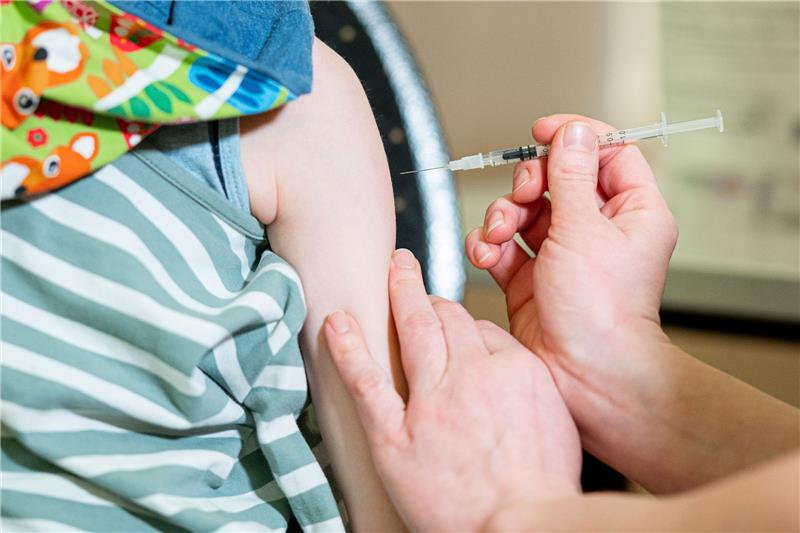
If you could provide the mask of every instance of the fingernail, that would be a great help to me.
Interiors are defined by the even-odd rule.
[[[491,214],[489,218],[489,224],[486,230],[487,234],[504,223],[504,217],[502,211],[498,210]]]
[[[519,189],[527,184],[530,180],[530,173],[528,169],[524,166],[518,166],[515,172],[513,179],[513,192],[515,192]]]
[[[404,249],[397,249],[393,254],[392,258],[393,262],[397,267],[407,269],[413,269],[416,261],[413,254],[410,250]]]
[[[473,249],[473,256],[476,257],[479,264],[483,264],[491,255],[491,250],[487,244],[483,243],[477,243]]]
[[[338,333],[346,333],[349,329],[349,322],[346,313],[340,310],[337,310],[328,316],[328,321],[332,328]]]
[[[586,122],[575,122],[567,123],[562,139],[562,145],[566,148],[572,150],[577,150],[593,152],[597,143],[597,135]]]

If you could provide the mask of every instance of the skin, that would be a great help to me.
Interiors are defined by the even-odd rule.
[[[408,250],[399,250],[394,256],[388,280],[392,310],[400,339],[403,365],[411,391],[407,403],[396,393],[385,371],[371,356],[357,322],[342,310],[330,316],[325,329],[332,354],[350,394],[354,399],[369,439],[375,463],[406,524],[414,531],[473,531],[479,529],[499,506],[531,499],[546,501],[579,494],[580,452],[578,433],[546,367],[503,330],[490,322],[475,322],[461,305],[426,295],[419,265]],[[540,480],[534,486],[527,480]]]
[[[389,262],[395,239],[393,196],[387,162],[372,112],[360,83],[346,62],[318,40],[313,47],[314,84],[311,93],[272,113],[241,118],[241,153],[253,214],[267,227],[271,248],[295,267],[303,282],[308,313],[300,338],[316,413],[337,480],[346,501],[351,522],[356,530],[393,531],[404,529],[372,465],[366,439],[351,402],[331,362],[321,331],[325,316],[338,308],[349,308],[362,324],[365,340],[381,367],[401,378],[395,380],[400,391],[404,391],[393,328],[390,323],[387,285]]]
[[[668,264],[677,236],[676,224],[661,195],[650,168],[635,145],[600,151],[595,146],[566,149],[564,139],[569,133],[562,125],[581,118],[588,140],[613,127],[578,116],[556,115],[537,121],[532,130],[537,142],[553,144],[549,159],[527,162],[516,169],[514,193],[495,202],[487,210],[484,227],[470,233],[466,243],[468,257],[477,266],[488,269],[506,295],[512,334],[548,365],[580,430],[585,448],[652,492],[662,494],[689,489],[726,476],[800,446],[798,410],[696,360],[672,344],[660,328],[658,311]],[[532,259],[511,239],[517,231],[537,255]],[[552,203],[542,195],[549,189]]]
[[[569,495],[562,488],[573,479],[564,447],[570,445],[571,427],[560,422],[547,386],[527,381],[526,357],[505,358],[504,381],[498,382],[474,353],[478,339],[467,334],[469,318],[460,312],[437,313],[440,325],[405,310],[426,305],[421,280],[412,281],[418,289],[400,291],[389,282],[404,364],[412,392],[406,405],[393,393],[387,378],[373,362],[356,322],[339,311],[330,316],[325,330],[335,363],[356,403],[370,441],[375,464],[407,525],[415,529],[520,531],[585,530],[797,530],[800,526],[798,475],[799,411],[697,361],[671,344],[658,325],[658,307],[668,260],[676,240],[675,224],[640,153],[630,146],[598,154],[596,132],[613,129],[597,122],[563,125],[577,117],[555,116],[536,123],[534,132],[537,142],[552,142],[548,161],[531,162],[518,169],[514,193],[489,207],[485,227],[467,237],[467,253],[473,262],[488,269],[506,293],[512,332],[529,350],[527,359],[543,362],[576,423],[584,446],[654,492],[675,494],[658,499],[622,494]],[[471,433],[475,427],[490,428],[499,421],[503,435],[525,434],[526,449],[503,448],[499,464],[490,460],[494,452]],[[450,401],[441,406],[435,390],[426,391],[422,407],[414,404],[416,383],[442,383],[442,360],[459,362],[460,369],[447,376],[450,400],[468,393],[472,402]],[[519,422],[527,415],[511,395],[523,400],[535,418],[526,429],[505,418],[510,410]],[[532,259],[510,239],[517,232],[538,255]],[[456,470],[464,480],[482,480],[467,489],[447,482]],[[495,385],[481,391],[479,404],[472,392],[483,381]],[[485,495],[494,489],[500,494],[494,501]],[[486,501],[498,503],[494,511],[483,506]],[[484,409],[502,400],[503,409]],[[495,329],[494,346],[504,334]],[[528,464],[533,456],[541,470]],[[552,204],[541,196],[548,189]],[[561,444],[558,453],[548,442]],[[481,376],[477,382],[469,366]],[[473,461],[457,460],[467,454]]]
[[[800,454],[791,452],[756,467],[749,468],[686,496],[675,498],[678,503],[680,514],[672,518],[678,527],[684,521],[689,527],[735,531],[773,530],[796,531],[800,528],[800,478],[797,474],[800,470]],[[754,490],[758,497],[753,498]]]
[[[483,528],[487,531],[628,531],[632,532],[655,531],[712,531],[729,532],[778,531],[795,532],[800,529],[799,490],[800,454],[791,453],[706,486],[674,496],[661,498],[615,493],[595,493],[555,502],[527,502],[510,506],[497,512]]]

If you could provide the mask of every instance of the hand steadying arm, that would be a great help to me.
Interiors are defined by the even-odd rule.
[[[378,471],[406,523],[414,531],[477,531],[501,508],[520,502],[546,502],[572,498],[579,494],[580,448],[576,429],[545,365],[497,325],[475,320],[458,304],[426,295],[419,264],[407,250],[396,251],[389,274],[390,301],[400,343],[403,366],[409,385],[409,396],[406,402],[395,392],[386,373],[371,355],[358,322],[345,312],[332,313],[324,329],[335,362],[361,416]]]

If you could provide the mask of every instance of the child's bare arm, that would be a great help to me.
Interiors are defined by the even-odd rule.
[[[331,363],[321,330],[326,315],[336,309],[345,309],[354,315],[362,326],[373,354],[398,377],[399,358],[389,313],[387,283],[389,260],[395,241],[393,194],[386,159],[371,109],[358,79],[346,63],[320,41],[314,42],[314,84],[312,92],[274,113],[242,119],[242,157],[254,214],[267,225],[272,249],[296,268],[303,282],[308,306],[308,316],[301,337],[309,373],[310,385],[323,435],[356,530],[394,530],[403,528],[374,470],[363,433],[354,410]]]

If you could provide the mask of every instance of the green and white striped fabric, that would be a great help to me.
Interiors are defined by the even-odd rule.
[[[30,201],[2,204],[2,530],[97,531],[181,530],[269,531],[286,529],[291,514],[305,531],[342,531],[343,525],[326,475],[318,434],[299,430],[297,421],[307,401],[307,382],[296,336],[306,316],[301,284],[293,269],[267,249],[264,227],[158,152],[145,147],[58,191]]]

